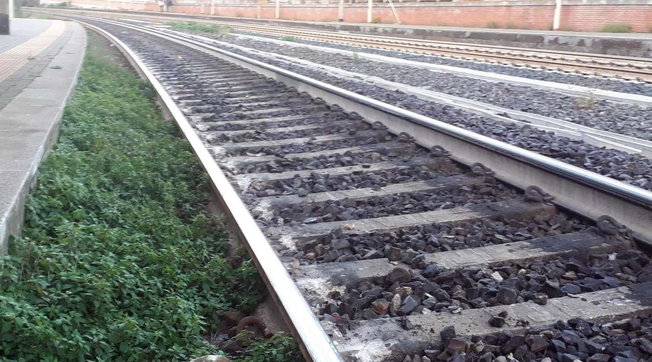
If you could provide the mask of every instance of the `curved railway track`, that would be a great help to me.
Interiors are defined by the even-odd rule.
[[[186,38],[126,23],[85,18],[86,25],[106,36],[126,54],[136,69],[154,85],[164,105],[181,128],[205,168],[234,229],[250,253],[309,361],[424,361],[477,355],[477,360],[507,355],[523,360],[587,358],[606,353],[612,339],[605,337],[604,349],[587,349],[585,339],[601,335],[597,324],[629,318],[628,331],[637,339],[626,339],[641,359],[652,357],[642,346],[652,306],[652,264],[636,242],[651,243],[652,193],[598,175],[285,70]],[[564,350],[555,341],[564,339]]]

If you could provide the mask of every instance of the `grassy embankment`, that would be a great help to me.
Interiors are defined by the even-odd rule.
[[[38,185],[29,200],[23,237],[11,241],[9,255],[0,258],[0,360],[125,360],[142,361],[183,360],[220,351],[204,339],[220,324],[220,315],[226,311],[251,311],[265,294],[252,265],[248,261],[234,267],[226,260],[227,236],[216,219],[205,211],[210,193],[208,181],[185,140],[181,139],[172,123],[164,121],[155,107],[153,90],[125,67],[104,41],[92,36],[75,97],[65,110],[59,143],[41,167]],[[281,336],[268,343],[254,343],[242,354],[250,361],[284,361],[296,358],[296,351],[288,337]]]

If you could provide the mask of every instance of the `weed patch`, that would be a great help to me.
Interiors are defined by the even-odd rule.
[[[244,329],[240,334],[236,336],[244,347],[241,362],[300,362],[304,361],[293,338],[284,333],[279,333],[264,341],[256,340],[250,340],[251,336]]]
[[[0,258],[0,348],[3,358],[10,360],[103,360],[164,361],[183,360],[218,351],[202,337],[216,328],[224,311],[250,311],[264,294],[254,268],[247,262],[232,266],[224,257],[228,243],[218,221],[205,212],[210,185],[185,140],[180,139],[173,124],[163,120],[153,105],[153,90],[127,69],[88,52],[74,99],[66,108],[59,143],[41,167],[38,185],[27,205],[27,218],[22,237],[11,241],[9,254]]]
[[[487,23],[486,27],[491,29],[495,29],[500,28],[500,24],[498,22],[494,21],[491,21]]]
[[[69,6],[69,3],[67,2],[60,2],[56,3],[52,3],[40,5],[43,7],[61,8],[65,8]]]
[[[603,26],[600,30],[600,32],[619,33],[628,33],[632,32],[632,28],[631,25],[627,24],[608,24]]]
[[[193,22],[167,22],[163,25],[167,25],[176,30],[181,30],[211,33],[225,34],[231,32],[231,28],[227,26],[223,25],[215,24],[209,24]]]

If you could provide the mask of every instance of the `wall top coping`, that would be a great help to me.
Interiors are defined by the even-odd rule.
[[[481,1],[437,2],[419,2],[401,3],[396,0],[394,2],[395,7],[486,7],[509,6],[555,6],[555,1],[547,0],[496,1]],[[624,5],[648,5],[652,6],[652,0],[563,0],[563,5],[570,6],[613,5],[611,6]],[[327,8],[336,7],[338,3],[326,4],[290,4],[282,0],[281,5],[301,8]],[[246,7],[256,6],[255,2],[251,3],[223,3],[219,0],[216,0],[216,6],[223,6]],[[200,0],[191,1],[178,1],[176,5],[192,5],[199,4]],[[345,7],[361,7],[366,8],[368,4],[364,3],[346,4]],[[374,3],[374,7],[389,7],[388,3]],[[261,6],[265,7],[274,6],[274,0],[269,0],[268,4]],[[125,0],[110,0],[119,2]]]

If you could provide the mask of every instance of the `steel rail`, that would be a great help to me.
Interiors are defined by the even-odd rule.
[[[608,214],[631,229],[637,239],[652,245],[652,192],[583,169],[440,121],[293,72],[185,37],[110,20],[96,19],[104,22],[149,34],[216,55],[305,91],[350,111],[360,113],[367,118],[382,122],[391,130],[410,133],[421,145],[432,146],[433,140],[421,133],[427,130],[435,131],[450,138],[435,137],[437,143],[450,150],[454,159],[466,164],[482,162],[496,172],[497,177],[520,188],[537,185],[554,196],[557,204],[594,220],[604,215],[598,212],[608,208]]]
[[[373,45],[377,45],[383,42],[391,44],[398,44],[400,49],[400,44],[405,44],[404,47],[409,47],[431,51],[435,48],[446,48],[441,51],[474,56],[468,52],[476,52],[478,57],[495,57],[499,59],[514,60],[514,56],[524,56],[520,60],[524,62],[533,62],[544,63],[556,66],[564,64],[570,67],[582,67],[607,70],[618,73],[633,73],[648,76],[652,75],[652,61],[644,58],[552,50],[534,49],[493,45],[482,45],[474,43],[461,43],[431,40],[415,40],[403,37],[392,37],[364,34],[344,34],[332,31],[321,31],[309,29],[276,26],[266,27],[255,24],[244,24],[230,20],[217,19],[213,20],[212,17],[202,15],[180,14],[168,13],[164,15],[139,11],[84,9],[84,11],[90,11],[98,13],[119,14],[127,14],[132,16],[157,19],[167,18],[169,19],[188,18],[220,23],[241,29],[252,28],[267,32],[286,33],[291,32],[300,33],[323,38],[336,37],[354,39],[360,39]],[[579,64],[574,63],[552,58],[552,56],[574,57]],[[594,58],[604,59],[613,62],[621,62],[615,64],[597,63]],[[627,70],[618,67],[631,66],[634,67]],[[57,9],[64,11],[79,11],[71,9]],[[635,62],[635,64],[623,64],[622,62]],[[651,70],[644,70],[640,68],[646,68]],[[481,53],[491,53],[486,55]]]
[[[456,154],[464,149],[472,149],[470,153],[467,151],[467,157],[462,156],[461,162],[468,163],[472,161],[477,161],[478,159],[487,160],[486,164],[496,170],[497,176],[504,177],[505,175],[501,172],[499,164],[489,159],[481,157],[482,154],[490,154],[499,156],[498,162],[502,162],[509,157],[504,156],[510,149],[521,156],[525,157],[530,156],[534,156],[543,161],[552,161],[552,167],[557,163],[564,167],[568,167],[578,170],[583,174],[596,176],[616,185],[637,191],[642,192],[643,200],[638,201],[652,200],[652,193],[647,192],[589,172],[547,158],[528,151],[524,151],[512,146],[460,129],[431,119],[427,117],[412,113],[401,109],[321,82],[272,66],[259,61],[228,52],[214,47],[208,47],[203,43],[192,41],[181,36],[174,36],[154,31],[148,30],[138,26],[126,25],[117,22],[101,20],[104,22],[147,34],[153,35],[182,44],[194,49],[202,49],[209,54],[218,54],[230,59],[234,64],[249,65],[260,72],[263,69],[268,72],[260,74],[268,74],[279,79],[286,83],[291,83],[292,80],[297,81],[293,84],[299,91],[307,89],[302,81],[310,81],[311,87],[320,89],[324,91],[325,99],[329,103],[334,102],[332,97],[327,96],[330,94],[339,97],[338,103],[345,109],[350,109],[350,103],[354,103],[359,106],[361,102],[365,102],[364,106],[372,111],[363,110],[363,115],[368,119],[376,120],[376,115],[384,121],[389,123],[396,122],[406,122],[412,125],[424,126],[424,130],[430,130],[430,134],[439,133],[448,135],[455,134],[454,138],[461,141],[462,147],[456,147],[447,140],[441,143],[446,146],[453,145],[448,149],[453,151],[453,155],[460,159],[460,156]],[[255,226],[260,240],[266,240],[251,217],[248,213],[246,208],[236,195],[233,189],[229,187],[230,192],[236,201],[225,199],[221,197],[223,203],[226,203],[227,210],[233,215],[233,210],[227,208],[234,206],[227,203],[231,202],[238,202],[240,209],[244,216],[251,225]],[[644,203],[643,207],[645,211],[645,215],[642,220],[644,225],[643,232],[648,231],[650,222],[652,222],[650,206],[652,203]],[[195,139],[204,151],[204,156],[209,158],[209,162],[219,171],[219,167],[205,149],[196,135],[194,135]],[[271,256],[275,259],[279,267],[283,269],[282,265],[275,255],[268,243],[266,247]],[[421,129],[415,127],[414,132],[408,132],[416,136],[418,142],[423,143],[423,139],[419,137]],[[594,201],[610,203],[602,197],[596,200],[591,200],[587,199],[588,203],[591,207],[595,207]],[[186,121],[185,126],[184,133],[194,133],[191,126]],[[514,183],[514,178],[518,176],[512,173],[508,178],[508,182]],[[229,183],[220,171],[221,181],[227,184]],[[281,79],[280,74],[271,72],[279,70],[285,73]],[[395,116],[396,117],[381,117],[382,114]],[[268,284],[272,288],[278,288],[279,286]],[[278,296],[281,293],[277,291],[272,293]],[[559,179],[558,175],[555,175],[555,183]],[[481,146],[479,140],[485,141]],[[633,208],[631,204],[627,203],[629,208]],[[332,347],[335,354],[337,355],[337,351]],[[300,339],[300,342],[305,343],[305,340]],[[175,112],[180,113],[177,107]],[[486,152],[488,149],[495,152]],[[324,356],[320,352],[318,356]],[[432,132],[433,129],[439,132]],[[314,316],[310,316],[314,321]],[[212,180],[215,176],[211,175]],[[292,288],[296,289],[295,284]],[[394,131],[397,129],[392,127]],[[306,303],[304,299],[302,303]],[[395,115],[399,114],[401,117]]]
[[[515,84],[533,85],[545,89],[549,88],[555,91],[569,94],[575,96],[589,96],[587,97],[599,96],[605,99],[617,101],[631,101],[647,106],[650,102],[646,100],[651,97],[633,94],[623,97],[626,94],[607,90],[589,88],[567,84],[562,84],[561,88],[554,85],[557,83],[528,78],[524,78],[475,70],[471,69],[452,66],[423,63],[428,65],[426,69],[438,71],[458,73],[464,76],[469,74],[480,79],[500,82],[505,81],[511,82]],[[115,16],[121,14],[126,14],[132,17],[150,20],[173,19],[188,14],[174,14],[168,13],[165,15],[144,15],[139,12],[130,12],[106,11],[92,10],[99,14]],[[69,9],[58,9],[54,12],[64,12],[77,13],[80,11]],[[411,64],[411,61],[398,58],[394,58],[393,61],[403,61]],[[386,58],[392,58],[379,55],[373,55],[386,62]],[[29,11],[46,13],[48,11],[29,9]],[[233,26],[241,26],[245,27],[249,25],[234,24]],[[598,54],[594,56],[615,57]],[[303,46],[313,47],[312,45],[304,44],[300,44]],[[565,52],[571,54],[576,54],[581,55],[581,53],[575,53]],[[195,16],[187,15],[191,18],[195,18]],[[326,49],[337,50],[333,48],[324,48]],[[520,48],[512,48],[518,50],[523,50]],[[526,51],[538,51],[535,49]],[[204,17],[199,17],[200,21]],[[624,57],[617,57],[619,59]]]
[[[322,328],[292,279],[284,267],[261,230],[211,154],[194,131],[190,123],[165,89],[134,51],[112,34],[91,24],[81,21],[84,26],[97,32],[116,45],[142,77],[151,83],[157,93],[162,104],[173,118],[210,178],[212,186],[223,208],[229,215],[235,231],[246,246],[271,294],[281,309],[307,360],[317,362],[329,362],[342,361],[341,357]]]
[[[249,34],[234,34],[235,37],[264,41],[285,46],[312,49],[322,52],[345,55],[345,56],[362,58],[375,61],[402,66],[410,66],[428,70],[437,73],[450,73],[490,82],[502,82],[542,89],[577,97],[595,97],[616,102],[636,104],[648,107],[652,106],[652,97],[643,95],[620,92],[576,85],[508,75],[452,66],[426,63],[370,53],[359,52],[303,43],[290,43],[275,39],[271,39]],[[168,32],[184,35],[210,43],[224,44],[230,47],[242,49],[247,47],[230,43],[217,39],[194,34],[190,34],[175,30],[167,29]],[[272,52],[265,52],[256,50],[256,52],[266,53],[280,58],[282,55]]]
[[[619,210],[613,215],[618,221],[622,215],[626,220],[631,209],[642,216],[633,229],[640,236],[649,236],[652,219],[652,193],[548,158],[432,119],[289,71],[181,36],[174,36],[157,31],[113,21],[98,20],[105,23],[148,34],[212,54],[236,64],[246,66],[255,71],[279,80],[302,91],[307,89],[314,97],[317,91],[327,102],[340,104],[343,109],[358,111],[369,120],[379,120],[389,126],[394,133],[404,130],[416,137],[418,143],[425,145],[434,140],[423,137],[436,134],[434,141],[452,151],[452,156],[463,163],[483,162],[495,171],[498,177],[521,187],[533,180],[542,180],[536,177],[524,177],[526,184],[520,183],[518,171],[528,174],[528,170],[510,165],[508,173],[500,163],[517,162],[555,176],[546,186],[561,185],[553,194],[563,201],[565,192],[577,190],[570,183],[576,182],[570,174],[560,175],[547,169],[556,167],[578,172],[577,177],[597,177],[597,181],[606,181],[609,185],[621,188],[622,193],[610,192],[600,191],[594,200],[582,193],[579,200],[586,199],[589,208],[596,208],[602,203],[608,204],[613,201],[605,198],[620,199],[628,210]],[[245,206],[183,114],[155,77],[142,63],[137,68],[154,85],[166,108],[174,117],[207,171],[224,209],[233,219],[238,234],[252,244],[246,244],[260,270],[267,270],[263,277],[271,293],[283,308],[291,327],[309,360],[330,361],[342,360],[339,354],[317,321],[309,307]],[[283,304],[283,300],[289,300],[287,294],[295,294],[301,303]],[[306,312],[303,319],[292,318],[291,313],[303,308]],[[306,323],[317,328],[314,335],[305,332]],[[575,210],[594,219],[597,215],[580,208]],[[274,278],[281,274],[282,281],[270,280],[269,274],[273,269]],[[107,33],[116,40],[119,48],[129,49],[123,42]],[[328,347],[316,347],[317,343],[313,338],[326,343]],[[570,209],[579,204],[576,198],[569,203]],[[132,61],[139,61],[139,57],[131,51]],[[539,160],[544,166],[537,164],[535,160]],[[264,254],[254,256],[257,251]]]
[[[410,43],[416,45],[426,45],[435,47],[440,46],[450,46],[450,48],[466,48],[470,50],[476,49],[480,52],[487,52],[486,48],[500,50],[507,52],[515,52],[530,53],[535,56],[546,57],[552,55],[561,55],[587,59],[576,59],[584,62],[595,63],[595,58],[600,58],[610,60],[637,62],[648,68],[652,68],[648,60],[644,58],[612,55],[593,53],[585,53],[542,49],[511,47],[488,44],[466,43],[441,41],[422,39],[415,39],[367,34],[349,34],[338,32],[331,32],[300,28],[283,27],[275,26],[270,28],[274,29],[302,32],[308,34],[324,34],[331,33],[336,36],[353,38],[364,37],[371,39],[382,41],[402,43]],[[243,27],[268,29],[271,27],[264,27],[260,25],[232,23],[234,26]],[[501,53],[497,51],[494,53]]]
[[[559,50],[513,47],[490,44],[483,44],[462,42],[442,41],[426,39],[416,39],[407,37],[395,36],[386,36],[367,34],[363,35],[380,39],[394,40],[423,43],[438,45],[446,45],[467,47],[472,48],[474,47],[488,49],[494,49],[512,51],[521,51],[546,55],[550,54],[586,57],[590,60],[594,58],[599,58],[622,61],[649,62],[646,58],[593,53],[564,51]],[[160,19],[162,18],[175,19],[186,18],[199,20],[202,22],[207,22],[218,23],[241,26],[262,27],[247,20],[260,21],[259,19],[235,18],[216,16],[188,14],[182,13],[166,13],[162,14],[153,12],[129,10],[91,9],[55,9],[58,11],[66,11],[71,12],[76,11],[83,12],[88,11],[97,13],[120,14],[125,14],[137,17]],[[317,31],[301,27],[289,26],[284,27],[274,24],[270,25],[279,28],[294,29],[298,31]],[[341,34],[348,33],[354,35],[358,34],[338,30],[331,33]],[[23,7],[24,10],[33,11],[38,11],[38,8]]]
[[[394,91],[399,91],[416,96],[422,99],[451,105],[504,122],[529,125],[574,139],[581,140],[597,146],[615,149],[630,153],[640,154],[648,158],[652,157],[652,141],[632,137],[577,124],[572,122],[505,108],[425,89],[396,82],[389,81],[372,76],[344,70],[327,65],[314,63],[301,59],[274,53],[264,52],[245,47],[222,42],[218,40],[195,35],[190,36],[207,43],[229,46],[251,54],[262,54],[278,61],[310,69],[318,69],[336,77],[354,81],[364,80],[374,85]],[[645,105],[652,106],[652,97],[640,97],[650,99]],[[181,32],[171,31],[176,34],[185,35]],[[299,46],[314,47],[309,45],[301,45]],[[501,116],[504,114],[509,115],[508,117]]]
[[[574,59],[549,59],[523,54],[524,50],[515,50],[511,53],[507,52],[487,52],[465,45],[461,45],[456,48],[433,45],[425,43],[421,44],[413,41],[389,39],[373,36],[345,35],[327,32],[321,32],[287,29],[281,29],[242,25],[231,25],[239,29],[256,29],[251,31],[273,34],[289,35],[311,40],[317,40],[334,43],[353,45],[360,45],[370,47],[434,54],[447,53],[478,60],[487,60],[504,61],[537,64],[553,68],[561,66],[579,70],[586,69],[608,72],[622,76],[643,77],[645,81],[652,81],[652,70],[641,69],[650,66],[640,67],[628,64],[616,65],[595,63],[588,60]]]
[[[607,214],[629,227],[637,239],[652,246],[652,192],[580,168],[437,120],[287,70],[185,37],[109,20],[99,20],[104,22],[149,34],[216,55],[309,93],[330,103],[337,104],[346,110],[359,113],[368,119],[383,123],[395,132],[408,132],[421,144],[429,148],[434,142],[450,150],[453,158],[465,164],[481,162],[496,172],[497,177],[520,188],[525,188],[531,185],[538,185],[555,197],[557,204],[594,220]],[[430,130],[430,136],[423,134]]]
[[[515,157],[504,157],[508,150],[497,151],[488,144],[482,144],[472,135],[483,137],[468,131],[467,134],[460,133],[458,128],[424,117],[378,101],[287,71],[283,74],[277,73],[279,68],[214,47],[208,47],[203,43],[192,41],[183,36],[171,36],[162,32],[151,31],[139,26],[124,25],[119,22],[101,21],[158,37],[180,44],[231,60],[235,64],[248,66],[261,74],[269,75],[301,90],[309,89],[313,95],[319,90],[327,102],[341,104],[342,108],[361,112],[369,121],[376,121],[377,117],[387,124],[404,122],[406,131],[415,136],[418,142],[426,145],[434,140],[424,138],[424,133],[441,134],[446,137],[434,138],[453,153],[453,157],[467,164],[481,160],[496,171],[498,177],[521,187],[518,171],[528,172],[524,168],[510,167],[508,173],[500,164],[511,159],[524,164],[528,167],[541,169],[548,173],[545,169],[530,162],[524,162]],[[263,274],[264,279],[274,298],[278,301],[288,292],[286,280],[298,294],[298,290],[285,270],[259,228],[215,161],[180,110],[174,103],[163,87],[141,62],[139,72],[152,82],[168,111],[172,114],[206,169],[224,209],[234,220],[238,233],[243,238],[251,237],[264,245],[256,245],[265,260],[254,259],[259,270],[268,266],[268,272],[273,267],[284,272],[283,282],[274,283]],[[643,192],[647,199],[639,200],[635,206],[623,197],[615,196],[627,201],[623,205],[629,209],[639,208],[642,216],[634,229],[642,236],[649,236],[652,208],[649,202],[651,193],[614,181],[615,182]],[[323,360],[334,361],[341,360],[338,352],[320,327],[303,297],[299,294],[300,298],[308,311],[311,318],[317,325],[319,337],[324,337],[337,358],[315,359],[306,346],[306,337],[297,337],[304,352],[310,360]],[[563,197],[567,187],[572,186],[559,179],[571,179],[552,173],[555,179],[545,185],[561,184],[553,194]],[[586,204],[591,208],[599,207],[601,203],[608,204],[612,201],[601,197],[594,199],[586,198]],[[288,318],[295,334],[301,336],[297,331],[305,321]],[[111,35],[117,42],[118,48],[129,49],[121,41]],[[128,57],[132,63],[140,59],[132,52],[133,57]],[[305,85],[300,78],[308,78],[313,83]],[[326,356],[323,350],[313,351],[320,357]],[[575,199],[569,204],[571,209],[580,202]],[[402,128],[391,125],[395,133]],[[496,147],[504,143],[488,139],[494,142]],[[253,254],[253,246],[245,244]],[[592,218],[597,214],[586,213]],[[581,202],[585,195],[578,197]],[[444,130],[445,126],[449,126],[448,131]],[[604,196],[601,191],[597,196]],[[548,158],[539,155],[543,160]],[[630,210],[615,210],[621,212]],[[629,214],[622,214],[626,218]],[[253,231],[246,228],[253,227]]]

